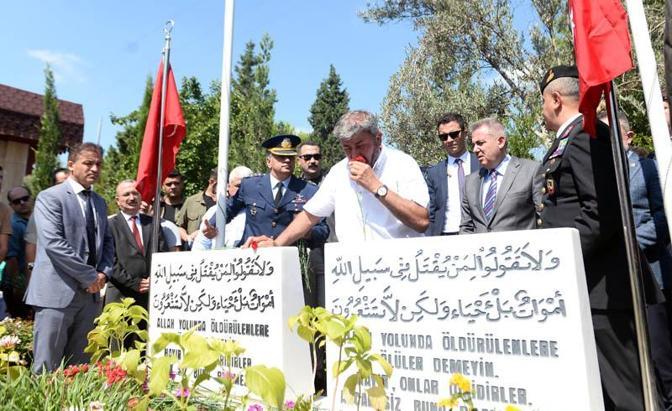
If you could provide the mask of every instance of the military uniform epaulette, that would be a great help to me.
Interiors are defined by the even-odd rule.
[[[261,177],[265,175],[266,174],[260,173],[254,173],[248,176],[243,177],[243,179],[246,179],[256,177]]]

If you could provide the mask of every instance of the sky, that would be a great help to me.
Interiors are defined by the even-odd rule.
[[[58,98],[83,104],[85,119],[84,141],[96,141],[99,122],[102,118],[101,143],[105,148],[114,143],[116,130],[110,122],[110,114],[125,115],[138,107],[141,102],[147,76],[156,76],[164,41],[163,28],[168,18],[175,21],[171,51],[171,62],[177,81],[186,76],[195,76],[207,90],[208,83],[221,77],[224,0],[160,0],[124,1],[56,0],[43,1],[23,0],[19,2],[3,2],[0,23],[1,52],[0,83],[42,94],[44,90],[44,68],[48,62],[54,71]],[[246,42],[258,43],[265,32],[275,41],[270,66],[270,86],[277,91],[276,120],[288,122],[301,131],[311,130],[307,118],[319,84],[327,76],[330,64],[334,65],[350,95],[350,107],[379,112],[390,78],[403,62],[408,47],[417,43],[418,34],[408,22],[382,25],[365,23],[356,13],[366,7],[366,0],[237,0],[235,6],[233,61],[237,62]]]

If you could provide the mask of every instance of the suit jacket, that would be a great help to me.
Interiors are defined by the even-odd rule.
[[[544,158],[542,165],[545,182],[540,219],[540,228],[572,227],[579,231],[591,308],[605,310],[631,309],[632,302],[620,211],[609,131],[604,123],[598,122],[594,139],[582,129],[582,116],[570,124],[562,135],[557,137]],[[652,304],[660,300],[659,290],[649,270],[644,270],[643,285],[647,301]]]
[[[441,234],[445,225],[446,208],[448,199],[447,170],[448,158],[428,168],[424,174],[427,184],[430,198],[429,209],[429,217],[430,223],[425,233],[427,236],[437,236]],[[470,172],[474,173],[479,170],[480,166],[477,156],[473,153],[469,153],[470,159]]]
[[[672,255],[670,251],[670,238],[663,203],[662,193],[659,181],[657,167],[654,160],[640,157],[632,151],[628,151],[629,179],[629,188],[633,211],[633,215],[638,242],[661,288],[667,288],[671,286]]]
[[[71,183],[67,181],[59,185],[46,189],[38,194],[34,211],[37,229],[37,252],[34,267],[25,297],[26,303],[34,306],[50,308],[66,308],[77,298],[91,298],[85,289],[97,279],[97,272],[102,272],[109,277],[112,271],[114,248],[113,239],[108,225],[106,204],[102,197],[92,191],[91,198],[95,209],[96,225],[96,246],[97,268],[86,265],[88,251],[86,227],[86,220]]]
[[[482,206],[483,202],[483,182],[488,170],[482,167],[478,173],[472,173],[466,177],[462,202],[462,218],[460,226],[460,233],[481,233],[493,231],[507,231],[533,229],[536,227],[537,207],[541,200],[542,177],[539,171],[541,165],[537,162],[512,156],[503,177],[499,182],[493,214],[490,220],[486,219]]]
[[[263,235],[275,238],[291,223],[295,215],[303,210],[303,206],[317,191],[317,185],[292,176],[278,206],[275,206],[273,192],[271,187],[269,174],[245,177],[238,191],[227,203],[227,223],[244,209],[246,214],[245,227],[240,243],[244,244],[248,237]],[[310,248],[322,245],[328,237],[329,229],[324,218],[319,223],[311,228],[311,237],[307,244]]]
[[[151,262],[152,254],[151,250],[152,238],[152,217],[143,214],[139,214],[144,247],[144,254],[140,249],[124,216],[120,212],[109,218],[109,223],[115,243],[115,250],[114,267],[106,293],[106,303],[118,301],[126,297],[131,297],[135,299],[137,304],[147,308],[148,304],[148,293],[138,293],[138,287],[140,280],[148,277],[151,270]],[[168,251],[161,230],[159,230],[159,251]]]

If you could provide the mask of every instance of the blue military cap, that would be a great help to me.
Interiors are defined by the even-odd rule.
[[[287,134],[289,135],[279,135],[269,138],[262,143],[262,147],[266,148],[268,152],[269,152],[275,155],[284,156],[295,156],[298,154],[296,148],[300,144],[301,140],[298,136]]]
[[[542,79],[539,84],[542,95],[549,83],[556,79],[564,77],[579,78],[579,74],[576,66],[571,66],[561,65],[550,68],[544,75]]]

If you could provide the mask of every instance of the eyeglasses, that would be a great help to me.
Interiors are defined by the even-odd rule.
[[[452,139],[457,139],[462,131],[463,130],[457,130],[450,132],[446,133],[442,133],[437,136],[443,141],[446,141],[449,137]]]
[[[25,196],[23,197],[11,200],[10,199],[10,203],[14,205],[18,205],[22,203],[26,203],[30,201],[30,196]]]
[[[313,159],[320,161],[322,157],[323,156],[319,153],[315,154],[311,154],[299,155],[298,157],[306,161],[309,161]]]

